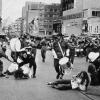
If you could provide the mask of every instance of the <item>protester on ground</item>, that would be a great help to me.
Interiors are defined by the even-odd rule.
[[[78,90],[86,91],[88,87],[90,80],[89,82],[89,77],[86,71],[81,71],[81,72],[72,78],[73,79],[67,80],[68,79],[64,80],[65,79],[55,81],[53,82],[49,82],[48,85],[49,85],[53,88],[60,90],[66,90],[75,89],[73,90],[77,89],[75,90],[79,89]]]
[[[68,49],[68,45],[63,39],[63,37],[58,35],[59,36],[55,36],[53,37],[54,39],[54,43],[53,44],[52,51],[54,59],[54,64],[55,70],[57,73],[56,79],[62,78],[64,74],[60,68],[59,65],[60,67],[59,63],[59,60],[65,56],[66,56],[66,49]],[[63,54],[62,55],[62,53],[63,53]]]

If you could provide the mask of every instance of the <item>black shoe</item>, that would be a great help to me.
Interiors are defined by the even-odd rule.
[[[1,74],[0,77],[5,77],[5,75],[3,74]]]
[[[53,85],[53,83],[52,82],[48,82],[47,85]]]
[[[35,74],[34,76],[33,74],[33,78],[36,78]]]
[[[60,75],[60,79],[63,79],[63,75]]]
[[[41,61],[45,62],[45,59],[44,59]]]
[[[61,75],[57,74],[56,79],[59,79],[59,76]]]

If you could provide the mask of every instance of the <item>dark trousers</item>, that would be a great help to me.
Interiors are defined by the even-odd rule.
[[[59,59],[54,59],[54,64],[55,70],[57,73],[56,79],[57,77],[57,80],[60,76],[60,75],[64,76],[63,75],[62,71],[59,65]]]
[[[41,50],[41,54],[43,61],[45,61],[46,55],[46,50]]]
[[[33,65],[33,76],[37,75],[36,74],[36,70],[37,66],[36,63],[35,58],[31,58],[30,60],[29,67],[31,68]]]
[[[69,55],[69,60],[73,65],[74,61],[74,57],[75,59],[74,55]]]
[[[52,85],[56,87],[54,88],[61,90],[65,90],[72,89],[71,82],[71,80],[59,80],[52,83]]]
[[[0,59],[0,76],[2,74],[3,70],[3,63]]]
[[[11,55],[12,59],[13,57],[14,62],[17,62],[17,57],[18,59],[19,53],[17,52],[13,52],[12,50]]]

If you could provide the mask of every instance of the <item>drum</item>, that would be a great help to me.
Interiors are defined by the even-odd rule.
[[[12,51],[19,51],[21,47],[21,43],[19,39],[17,38],[12,38],[10,41],[10,47]]]
[[[70,74],[72,69],[71,70],[71,65],[69,61],[69,58],[68,57],[64,57],[60,59],[59,62],[60,67],[64,72],[64,74],[68,74],[66,75]]]
[[[69,58],[68,57],[64,57],[59,60],[59,65],[64,69],[68,69],[67,62],[68,64]]]

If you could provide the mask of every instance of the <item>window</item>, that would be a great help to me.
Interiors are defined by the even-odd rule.
[[[61,0],[62,9],[63,11],[67,10],[75,8],[74,7],[74,0]]]
[[[52,20],[49,20],[50,23],[52,23]]]
[[[65,19],[67,20],[71,19],[82,18],[82,13],[77,13],[75,14],[67,15]]]
[[[49,28],[52,28],[52,25],[49,25]]]
[[[92,16],[95,16],[100,17],[100,11],[92,11]]]
[[[52,7],[50,10],[51,11],[53,11]]]
[[[48,21],[49,20],[45,20],[43,21],[47,23]]]
[[[91,27],[91,33],[92,31],[92,25]]]
[[[57,12],[57,9],[54,9],[54,12]]]
[[[51,15],[50,13],[49,17],[53,17],[52,13]]]

